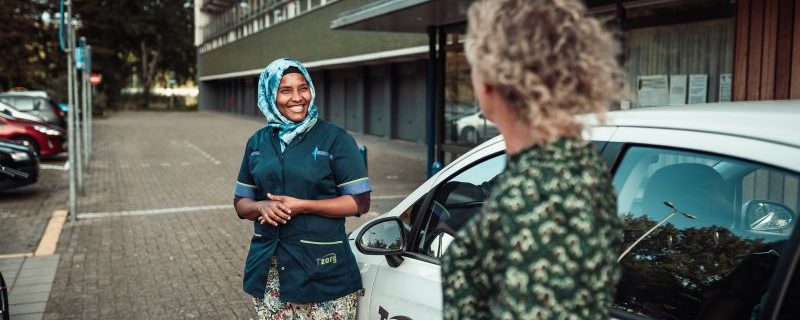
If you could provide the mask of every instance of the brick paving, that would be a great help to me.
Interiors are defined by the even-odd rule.
[[[250,319],[254,317],[249,300],[241,289],[241,272],[251,231],[250,223],[238,220],[232,208],[139,216],[114,216],[67,223],[62,232],[57,253],[61,258],[43,319]],[[247,137],[261,126],[260,120],[213,113],[128,112],[95,121],[94,154],[86,182],[86,196],[80,199],[78,206],[81,213],[111,213],[123,211],[222,205],[230,204],[233,183]],[[356,140],[369,146],[370,175],[375,189],[373,195],[382,198],[373,202],[373,211],[382,212],[401,200],[393,196],[407,194],[424,180],[424,150],[415,144],[391,142],[380,138],[356,136]],[[352,218],[347,225],[351,228],[365,220]]]

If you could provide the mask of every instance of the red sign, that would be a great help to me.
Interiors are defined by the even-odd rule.
[[[102,74],[92,73],[89,78],[91,85],[96,86],[100,84],[102,80]]]

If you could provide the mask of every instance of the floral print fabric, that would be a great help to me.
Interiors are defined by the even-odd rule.
[[[298,304],[280,301],[279,278],[276,259],[273,255],[266,282],[266,289],[264,298],[253,298],[255,309],[259,320],[322,320],[326,319],[337,320],[355,320],[357,312],[357,303],[359,296],[363,296],[363,289],[345,296],[332,300],[318,303]]]
[[[582,140],[563,138],[550,144],[532,148],[511,156],[508,165],[480,214],[467,223],[459,232],[442,260],[444,319],[608,319],[608,309],[614,300],[615,288],[621,275],[616,260],[622,240],[622,226],[616,214],[616,198],[607,167],[594,147]]]

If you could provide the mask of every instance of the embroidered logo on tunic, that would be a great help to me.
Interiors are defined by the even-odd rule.
[[[335,253],[330,253],[320,258],[316,258],[318,266],[323,266],[337,263],[337,258]]]
[[[251,156],[256,156],[260,155],[260,151],[258,150],[254,150],[256,151],[252,151],[250,155]]]
[[[316,160],[318,156],[327,157],[332,160],[333,159],[333,155],[326,151],[319,150],[317,145],[315,148],[312,152],[312,155],[315,161]]]

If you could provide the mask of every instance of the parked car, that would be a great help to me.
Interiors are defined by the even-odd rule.
[[[795,232],[800,204],[800,101],[709,104],[705,106],[661,108],[610,113],[605,124],[590,123],[584,134],[603,155],[612,171],[620,218],[624,226],[624,244],[619,256],[623,274],[610,315],[617,319],[696,319],[714,315],[721,319],[757,317],[762,319],[796,310],[795,299],[800,288],[788,286],[791,281],[797,282],[800,252],[800,232]],[[441,319],[442,293],[439,260],[464,224],[481,211],[481,206],[491,191],[494,178],[504,169],[506,158],[504,141],[498,136],[480,145],[456,160],[424,183],[393,209],[363,225],[350,234],[349,241],[358,262],[366,292],[359,302],[359,319]]]
[[[10,315],[8,297],[8,288],[3,277],[2,272],[0,272],[0,320],[10,320]]]
[[[20,111],[40,118],[46,122],[66,129],[66,112],[61,109],[56,103],[49,98],[46,92],[42,91],[14,91],[8,92],[0,93],[0,101],[3,101]]]
[[[35,153],[41,157],[48,157],[65,151],[66,132],[59,127],[42,122],[37,122],[13,118],[0,113],[0,139],[4,139],[17,141],[24,145],[29,146],[33,149]]]
[[[39,160],[34,150],[30,147],[7,140],[0,140],[0,190],[15,188],[33,184],[38,180],[39,170]]]
[[[32,121],[36,121],[43,122],[43,119],[39,117],[26,113],[19,111],[12,106],[6,103],[0,97],[0,112],[8,116],[15,118]]]
[[[454,121],[455,125],[455,129],[458,134],[458,143],[474,144],[482,142],[499,134],[499,132],[494,123],[485,118],[482,112],[480,111],[460,118]]]

